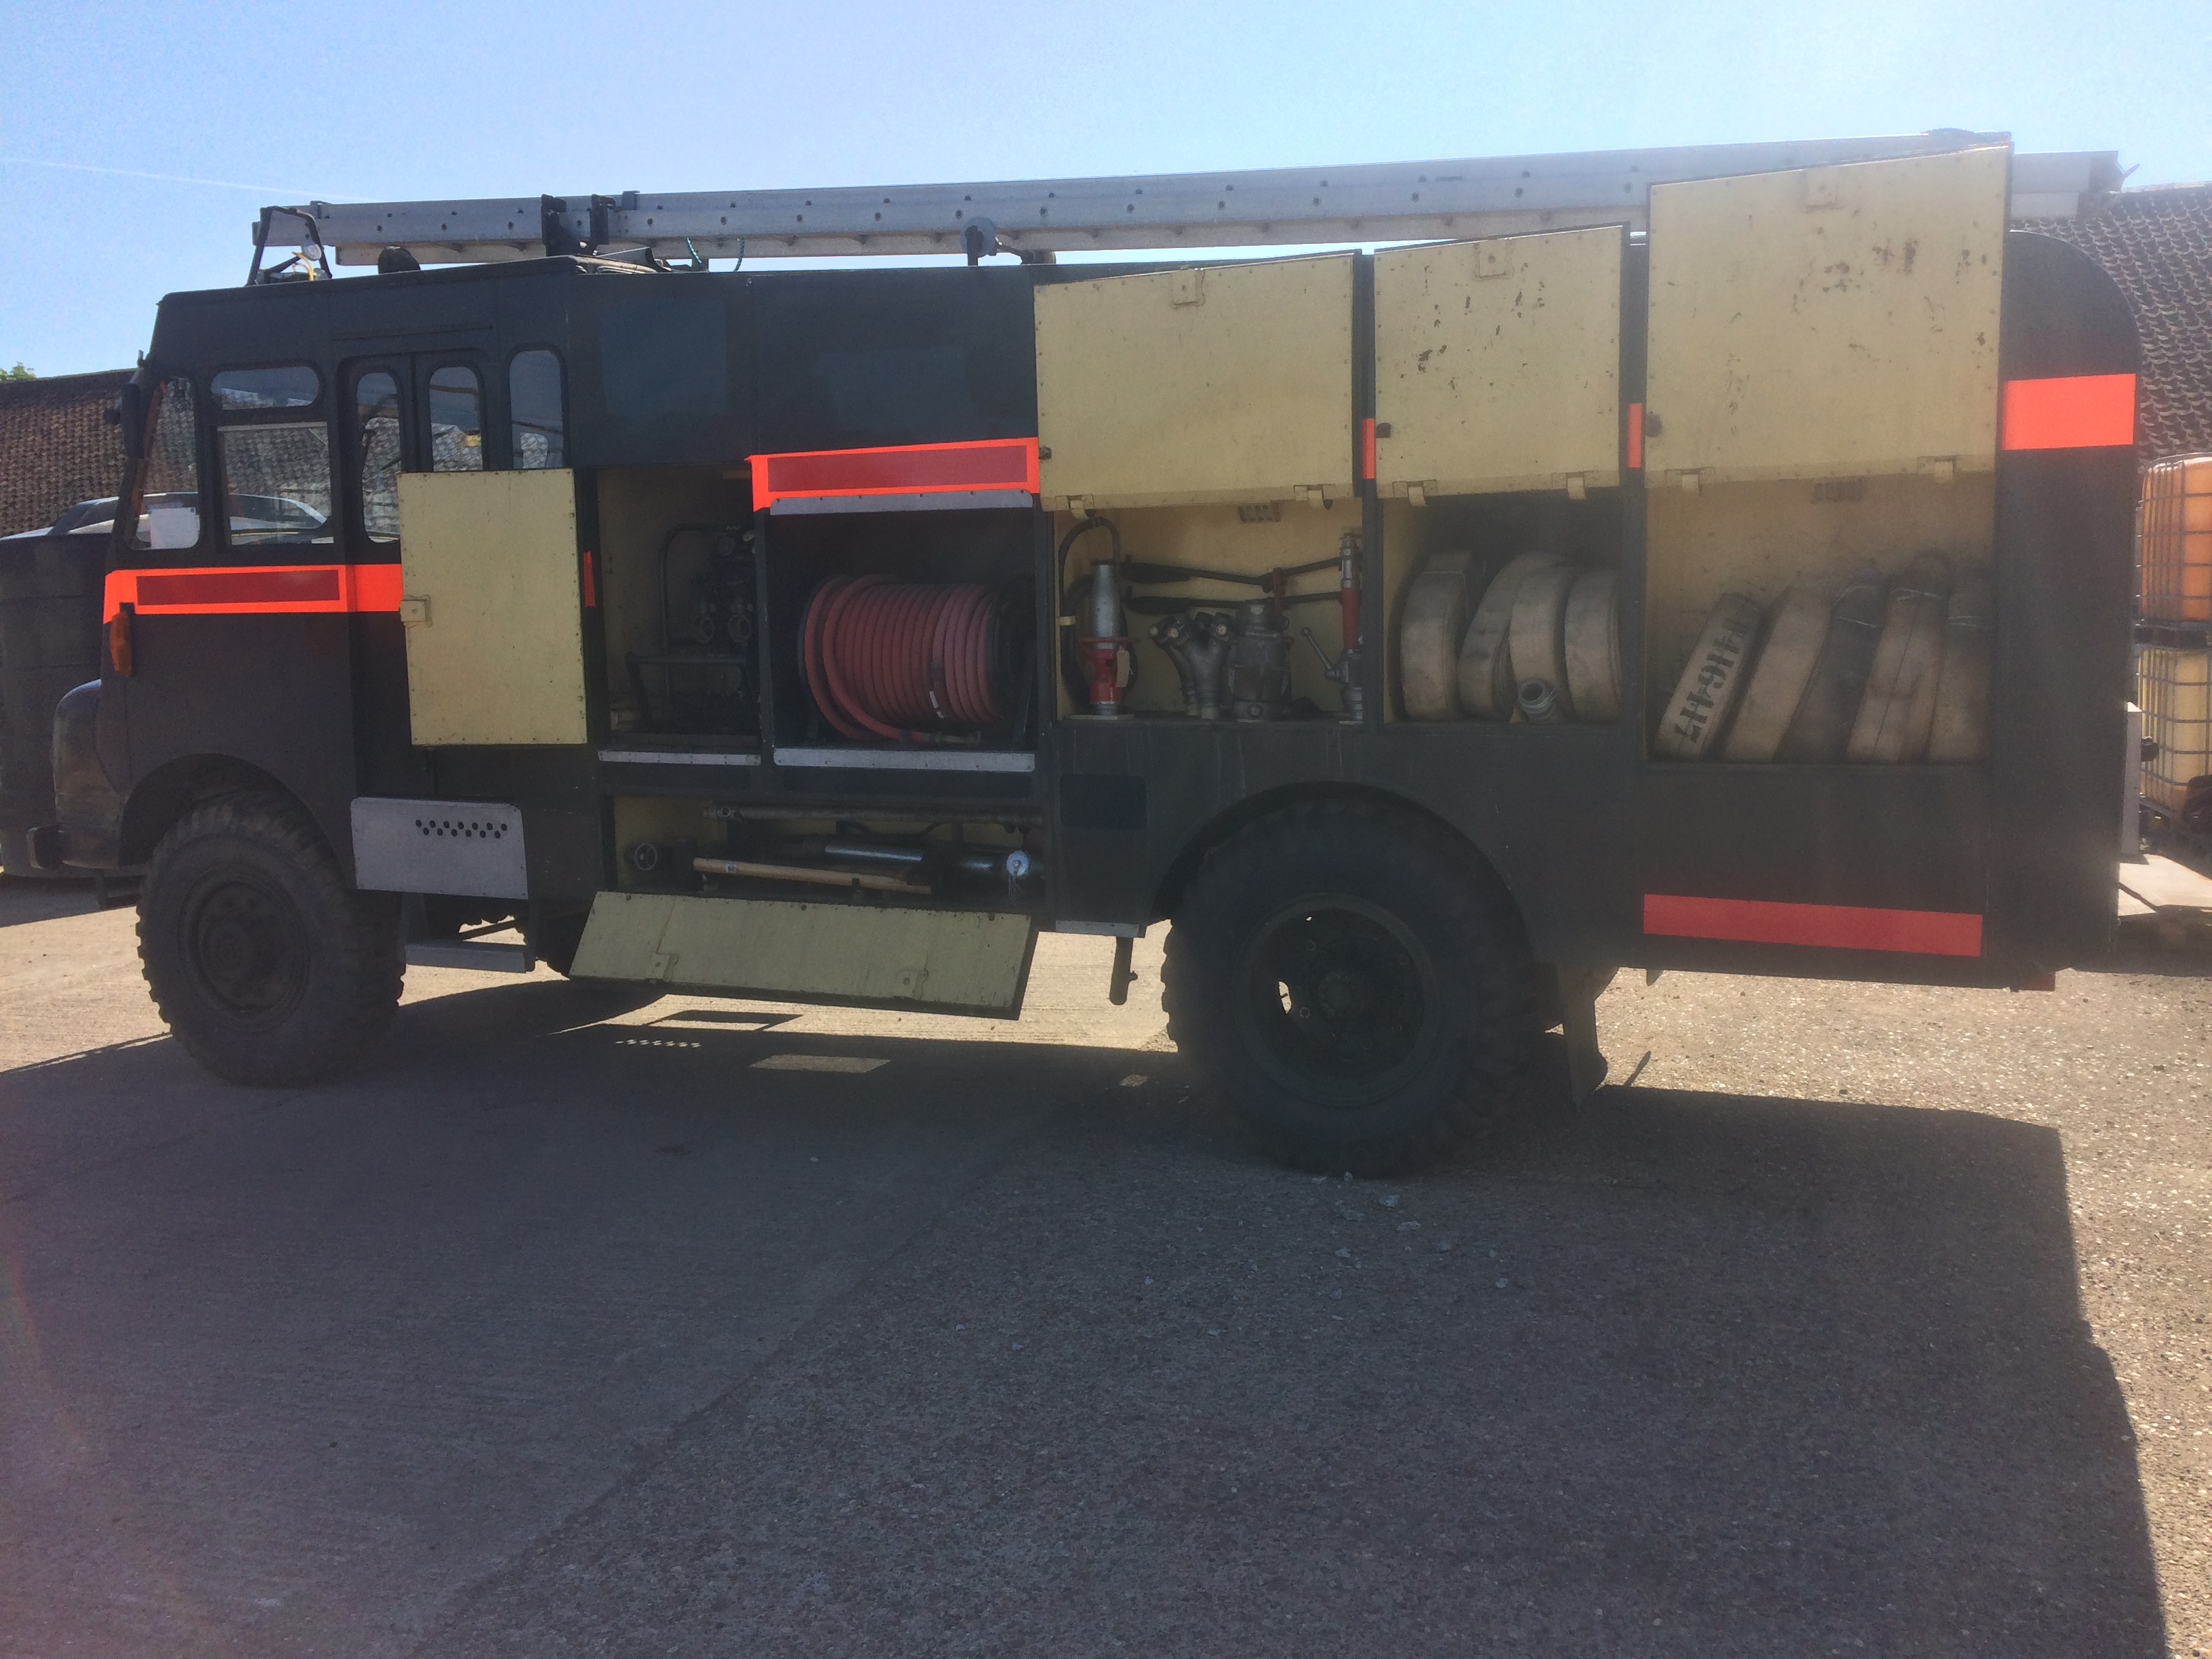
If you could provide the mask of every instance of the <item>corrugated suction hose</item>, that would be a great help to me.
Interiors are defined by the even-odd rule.
[[[808,690],[826,721],[848,738],[927,741],[949,731],[990,730],[1006,724],[1000,683],[999,592],[983,583],[921,584],[872,574],[826,580],[810,598],[804,618],[802,663]]]

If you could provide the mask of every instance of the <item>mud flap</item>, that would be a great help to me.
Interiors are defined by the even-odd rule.
[[[1564,965],[1557,969],[1571,1099],[1577,1106],[1586,1103],[1607,1080],[1610,1065],[1599,1048],[1595,1010],[1595,1001],[1618,973],[1618,969]]]

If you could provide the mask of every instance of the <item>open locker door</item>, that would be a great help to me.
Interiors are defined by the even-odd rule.
[[[587,741],[574,477],[567,470],[403,474],[398,485],[403,573],[402,620],[405,624],[412,741],[417,745],[580,744]]]

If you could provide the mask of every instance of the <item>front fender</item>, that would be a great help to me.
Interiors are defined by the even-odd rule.
[[[52,767],[61,861],[75,868],[106,871],[121,868],[121,831],[125,802],[100,762],[97,738],[101,683],[96,679],[76,687],[64,696],[55,712],[52,745]]]

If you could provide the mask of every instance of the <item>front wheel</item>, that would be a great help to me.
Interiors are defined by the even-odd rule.
[[[188,811],[161,840],[149,865],[141,896],[138,933],[142,964],[156,1006],[182,1046],[206,1069],[231,1082],[266,1085],[295,1085],[329,1077],[349,1067],[391,1023],[404,973],[395,914],[389,898],[354,890],[314,823],[297,804],[274,793],[239,793],[206,802]]]
[[[1208,1069],[1283,1160],[1302,1169],[1380,1175],[1434,1163],[1482,1132],[1521,1092],[1539,1022],[1537,974],[1511,901],[1465,846],[1426,821],[1361,804],[1326,803],[1267,817],[1230,839],[1203,866],[1175,915],[1164,965],[1170,1036]]]

